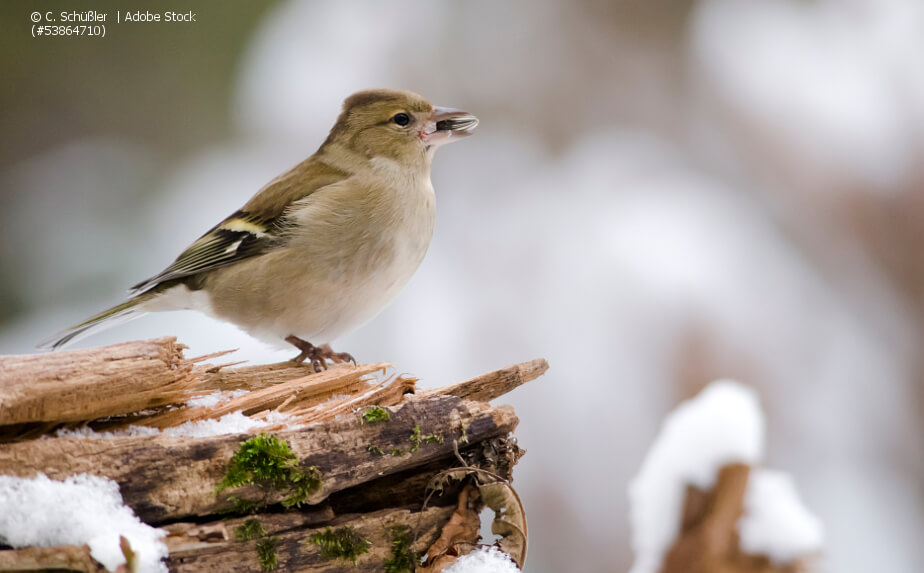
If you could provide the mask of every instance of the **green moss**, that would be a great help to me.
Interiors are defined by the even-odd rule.
[[[411,444],[410,451],[414,452],[418,450],[421,443],[421,435],[420,426],[416,425],[413,429],[409,440]]]
[[[309,542],[319,547],[322,559],[334,559],[338,558],[355,563],[358,556],[368,552],[371,543],[356,532],[352,526],[346,526],[335,530],[328,526],[324,531],[313,534],[309,537]]]
[[[262,537],[267,533],[258,519],[252,518],[247,520],[234,529],[235,538],[240,541],[245,541]]]
[[[300,507],[307,499],[311,494],[319,490],[322,484],[321,473],[317,466],[312,466],[302,469],[296,466],[289,476],[290,493],[281,501],[284,508],[296,507]]]
[[[299,467],[297,458],[291,451],[287,443],[272,435],[262,434],[242,443],[239,449],[232,458],[225,475],[216,487],[216,494],[228,488],[250,485],[257,485],[265,494],[271,491],[280,491],[287,492],[281,504],[285,507],[300,506],[313,493],[319,490],[322,484],[320,471],[313,466],[304,469]],[[227,498],[236,512],[249,513],[262,506],[263,503],[232,496]]]
[[[362,413],[361,417],[361,421],[371,423],[390,420],[390,412],[379,406],[371,406]]]
[[[246,499],[231,495],[225,501],[230,504],[230,507],[219,511],[219,513],[224,513],[245,514],[254,513],[259,509],[261,504],[255,501]]]
[[[405,525],[396,525],[391,528],[390,532],[392,541],[391,546],[391,553],[390,557],[384,560],[384,569],[385,573],[413,573],[419,563],[419,557],[417,553],[410,548],[413,543],[413,539],[411,535],[411,529]]]
[[[254,484],[266,484],[278,489],[285,488],[291,468],[297,465],[297,459],[290,449],[287,443],[272,435],[262,434],[242,443],[240,447],[232,458],[225,475],[218,485],[218,491],[231,487]]]
[[[373,454],[376,455],[380,455],[378,456],[384,455],[384,454],[383,450],[379,447],[374,445],[369,445],[368,447],[368,451]]]
[[[422,436],[420,426],[416,425],[413,429],[409,439],[411,446],[409,451],[414,452],[418,450],[421,444],[438,443],[443,443],[444,439],[442,434],[433,433]]]
[[[395,447],[391,449],[391,454],[394,458],[403,454],[403,451],[399,448]]]
[[[272,571],[278,566],[278,562],[276,550],[280,542],[280,537],[267,537],[259,540],[256,545],[256,549],[259,562],[263,571]]]

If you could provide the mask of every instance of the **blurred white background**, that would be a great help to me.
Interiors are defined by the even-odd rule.
[[[84,69],[33,79],[15,58],[61,67],[68,47],[90,39],[61,39],[56,46],[13,35],[3,58],[5,120],[15,119],[3,137],[0,283],[0,353],[30,353],[36,341],[120,300],[128,286],[161,270],[189,243],[248,199],[262,184],[313,152],[326,135],[346,94],[368,87],[410,88],[438,104],[466,109],[482,119],[475,136],[438,152],[433,171],[439,213],[434,241],[419,272],[398,299],[374,321],[333,345],[366,361],[388,361],[433,387],[540,356],[551,363],[549,374],[499,400],[514,405],[522,423],[516,434],[528,453],[517,468],[515,483],[528,508],[530,535],[528,573],[625,571],[632,562],[625,490],[668,409],[718,377],[733,377],[758,389],[767,412],[769,465],[793,473],[804,501],[826,524],[825,572],[924,571],[924,466],[922,328],[924,324],[924,5],[918,0],[507,1],[433,2],[314,1],[270,3],[239,19],[225,3],[192,2],[214,39],[232,28],[241,40],[228,54],[224,85],[206,65],[181,82],[166,68],[222,51],[196,30],[143,32],[112,28],[105,49],[168,51],[167,63],[147,54],[144,87],[133,86],[116,72],[132,65],[81,47]],[[294,354],[262,346],[234,328],[191,313],[151,315],[82,342],[83,347],[158,335],[178,335],[194,355],[237,346],[245,359],[274,362]],[[87,73],[104,85],[114,102],[102,101],[67,83]],[[4,26],[25,29],[29,3],[4,6]],[[151,99],[131,99],[141,89]]]

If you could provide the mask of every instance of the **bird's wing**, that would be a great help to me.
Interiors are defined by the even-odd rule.
[[[287,207],[293,202],[304,198],[322,188],[347,178],[348,174],[312,157],[269,183],[238,211],[211,229],[191,245],[168,267],[160,273],[133,286],[131,291],[137,295],[166,282],[194,276],[235,263],[262,253],[282,240],[285,227],[284,220]]]
[[[140,294],[164,282],[188,277],[228,265],[261,253],[274,242],[272,224],[263,221],[243,211],[239,211],[210,230],[191,245],[168,267],[160,273],[131,287],[134,294]]]

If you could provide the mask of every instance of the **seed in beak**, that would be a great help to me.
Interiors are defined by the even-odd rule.
[[[453,117],[436,122],[436,131],[467,131],[474,128],[478,125],[478,120],[476,117],[469,115]]]

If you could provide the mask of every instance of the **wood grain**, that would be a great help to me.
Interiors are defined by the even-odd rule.
[[[183,359],[182,346],[172,337],[132,342],[97,348],[44,354],[0,356],[0,426],[30,422],[60,422],[90,420],[153,407],[182,399],[193,383],[193,362]]]
[[[499,397],[524,384],[537,378],[546,372],[549,367],[548,362],[544,359],[537,359],[510,366],[475,377],[468,380],[426,392],[424,395],[438,394],[443,395],[451,395],[477,401],[489,401]]]

